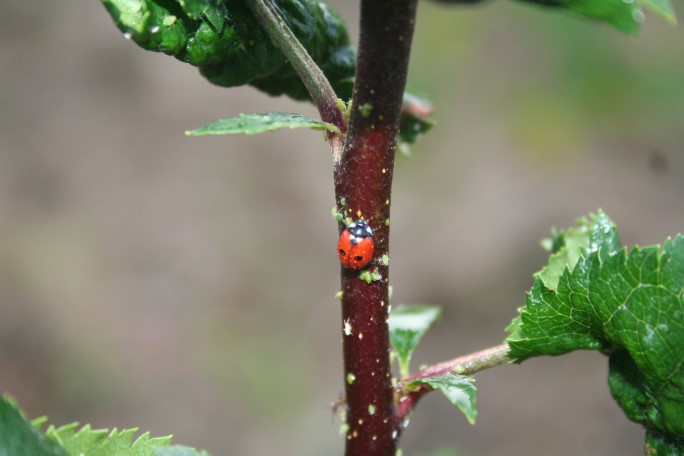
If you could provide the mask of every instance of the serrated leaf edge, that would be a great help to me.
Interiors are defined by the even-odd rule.
[[[296,113],[276,112],[268,112],[270,113],[250,114],[240,113],[238,117],[226,118],[203,126],[193,130],[186,131],[185,136],[203,136],[212,135],[241,134],[254,135],[284,129],[292,129],[307,128],[313,130],[317,130],[328,131],[335,134],[340,134],[340,130],[334,125],[330,123]],[[262,129],[255,129],[248,127],[241,128],[237,125],[231,129],[226,128],[222,129],[219,128],[222,123],[233,121],[237,124],[240,122],[250,122],[257,121],[262,118],[266,127],[268,121],[272,121],[273,116],[277,118],[280,124]],[[288,125],[288,120],[292,121]]]

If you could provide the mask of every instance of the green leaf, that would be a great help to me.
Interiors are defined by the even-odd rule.
[[[451,403],[455,405],[465,416],[470,424],[475,424],[478,413],[476,404],[477,400],[477,393],[473,378],[461,375],[452,372],[436,376],[416,379],[407,384],[406,389],[409,391],[417,389],[424,385],[436,390],[441,391]]]
[[[45,423],[46,419],[42,418],[30,422],[13,399],[3,395],[0,399],[0,456],[170,456],[210,456],[208,453],[181,446],[170,446],[171,436],[150,438],[149,433],[144,433],[133,442],[137,429],[117,430],[94,430],[88,425],[79,429],[77,422],[57,428],[50,426],[43,434],[38,427]]]
[[[19,408],[13,399],[5,395],[0,398],[0,455],[7,456],[69,456],[66,450],[60,446],[54,437],[44,435],[37,427],[30,423],[23,412]]]
[[[540,6],[558,8],[593,19],[609,23],[621,31],[632,34],[638,33],[639,25],[643,20],[643,14],[640,9],[639,4],[634,0],[627,2],[623,0],[520,0],[527,2],[536,4]]]
[[[441,449],[434,450],[426,454],[421,454],[421,456],[463,456],[463,454],[459,451],[455,449],[451,448],[439,448]]]
[[[205,451],[199,451],[195,449],[187,447],[177,445],[163,448],[154,448],[154,456],[211,456]]]
[[[409,375],[409,365],[413,352],[423,336],[431,326],[441,315],[441,308],[434,306],[399,306],[390,313],[389,322],[390,342],[397,356],[399,364],[401,377],[405,377]]]
[[[171,440],[171,436],[150,438],[148,433],[141,434],[134,442],[133,438],[138,431],[136,428],[118,431],[116,428],[110,431],[102,429],[93,430],[88,424],[78,430],[78,423],[75,423],[57,428],[51,427],[45,432],[47,436],[55,438],[67,451],[69,455],[76,456],[82,455],[95,456],[154,456],[154,448],[167,446]]]
[[[431,104],[426,100],[406,92],[403,98],[401,115],[400,120],[400,127],[399,140],[407,144],[411,144],[415,143],[417,139],[428,131],[434,126],[434,122],[429,118],[433,111]]]
[[[599,210],[596,214],[591,214],[587,217],[579,219],[576,226],[562,231],[552,230],[552,238],[543,240],[542,245],[551,252],[547,265],[541,270],[533,275],[537,278],[548,288],[552,290],[557,288],[561,276],[566,269],[572,271],[581,256],[600,250],[602,258],[614,253],[621,248],[621,242],[614,223],[604,212]],[[512,340],[520,337],[520,316],[515,317],[507,329]]]
[[[248,84],[273,95],[286,94],[296,99],[309,99],[308,93],[281,51],[276,49],[267,35],[244,2],[240,0],[101,0],[120,30],[142,48],[171,55],[200,69],[201,74],[214,84],[225,87],[232,87]],[[273,0],[282,17],[325,74],[340,98],[350,99],[357,52],[349,43],[346,25],[341,17],[326,5],[313,0]]]
[[[590,247],[578,260],[574,268],[565,270],[559,278],[556,290],[550,289],[539,275],[527,297],[527,304],[520,312],[520,319],[512,328],[512,333],[507,340],[510,346],[510,355],[518,361],[541,355],[557,355],[580,349],[606,350],[611,353],[609,379],[612,393],[629,418],[644,425],[648,430],[677,445],[684,433],[684,239],[679,236],[659,246],[617,250],[619,242],[614,226],[605,217],[604,222],[592,226],[589,232]]]
[[[672,378],[668,379],[657,367],[653,369],[643,369],[636,361],[643,361],[643,357],[633,357],[627,350],[619,350],[610,356],[609,369],[609,385],[612,394],[629,419],[647,427],[646,445],[658,450],[647,454],[668,455],[677,455],[684,454],[684,435],[682,431],[684,427],[684,397],[682,383],[681,367],[669,365],[667,367],[672,369]],[[650,363],[659,360],[648,359]]]
[[[659,15],[664,19],[671,24],[676,24],[676,15],[673,7],[670,0],[639,0],[640,3],[647,9],[654,13]]]
[[[642,7],[659,15],[671,24],[676,24],[676,16],[670,0],[632,0],[628,1],[622,0],[517,0],[542,7],[567,12],[607,23],[626,33],[634,34],[638,32],[640,23],[645,19],[641,9]],[[462,4],[478,3],[483,0],[436,0],[443,3]]]
[[[566,268],[572,270],[579,259],[581,255],[597,251],[601,248],[603,257],[615,253],[621,246],[620,240],[615,225],[602,210],[595,214],[591,214],[586,218],[582,218],[577,221],[577,226],[560,232],[552,231],[552,239],[543,242],[552,253],[546,266],[534,276],[541,279],[547,287],[553,289],[557,287],[561,275]]]
[[[186,135],[193,136],[235,134],[245,134],[252,135],[287,128],[291,129],[300,128],[307,128],[315,130],[325,130],[338,133],[340,131],[332,124],[298,114],[278,112],[272,112],[264,114],[241,114],[237,117],[220,120],[216,122],[191,131],[187,131]]]
[[[270,39],[242,0],[101,0],[117,26],[127,37],[146,50],[168,54],[199,68],[202,75],[214,84],[225,87],[233,87],[248,84],[273,96],[286,95],[299,100],[309,100],[309,95],[299,77],[280,51],[273,46]],[[293,32],[326,76],[339,98],[346,100],[351,99],[356,63],[356,50],[349,42],[345,22],[336,12],[323,3],[312,0],[274,0],[279,12]],[[407,94],[402,112],[400,139],[403,143],[412,143],[433,126],[427,118],[430,108],[426,101]],[[198,130],[221,128],[223,120]],[[209,131],[200,134],[224,134]]]
[[[681,439],[677,441],[673,441],[672,439],[655,432],[647,431],[644,452],[646,456],[681,456],[684,452],[684,444]]]

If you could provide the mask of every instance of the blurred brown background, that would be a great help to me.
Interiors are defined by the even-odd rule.
[[[32,417],[47,414],[56,425],[78,420],[99,427],[138,427],[220,455],[337,455],[344,445],[329,407],[342,390],[339,308],[334,296],[339,286],[330,156],[318,132],[287,131],[252,137],[185,138],[183,131],[239,112],[290,111],[314,114],[312,106],[265,96],[251,89],[220,89],[207,84],[194,69],[166,56],[145,52],[123,38],[98,1],[35,2],[4,0],[0,4],[0,390],[14,395]],[[435,100],[437,127],[414,147],[411,158],[399,157],[393,194],[391,274],[395,303],[432,303],[444,306],[444,317],[414,356],[414,367],[497,344],[545,256],[538,243],[552,226],[565,227],[584,214],[602,207],[619,225],[625,245],[655,243],[684,229],[684,27],[672,28],[650,15],[639,38],[623,36],[610,28],[513,3],[493,1],[481,8],[448,8],[421,2],[410,80],[412,89]],[[643,431],[623,417],[606,388],[607,361],[598,353],[576,353],[561,358],[533,360],[478,375],[480,418],[474,427],[436,393],[420,404],[403,439],[404,455],[426,455],[448,447],[466,455],[641,455]],[[347,18],[356,36],[356,2],[330,1]]]

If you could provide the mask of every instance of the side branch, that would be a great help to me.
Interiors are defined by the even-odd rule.
[[[402,380],[402,383],[407,383],[420,378],[429,378],[452,372],[462,375],[472,375],[478,372],[512,362],[508,355],[509,347],[507,343],[430,366]],[[426,394],[432,390],[426,386],[422,388],[405,393],[401,384],[396,389],[396,393],[400,398],[397,413],[398,419],[403,419],[411,413],[420,399]]]
[[[402,380],[409,382],[416,379],[432,377],[444,374],[450,372],[454,372],[461,375],[471,375],[484,370],[504,364],[508,363],[512,360],[508,355],[509,348],[508,344],[501,344],[501,345],[493,347],[430,366]]]

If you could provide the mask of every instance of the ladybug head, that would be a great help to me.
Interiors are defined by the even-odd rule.
[[[369,238],[373,236],[373,231],[365,220],[358,220],[347,227],[352,236],[352,243],[357,244],[364,238]]]

